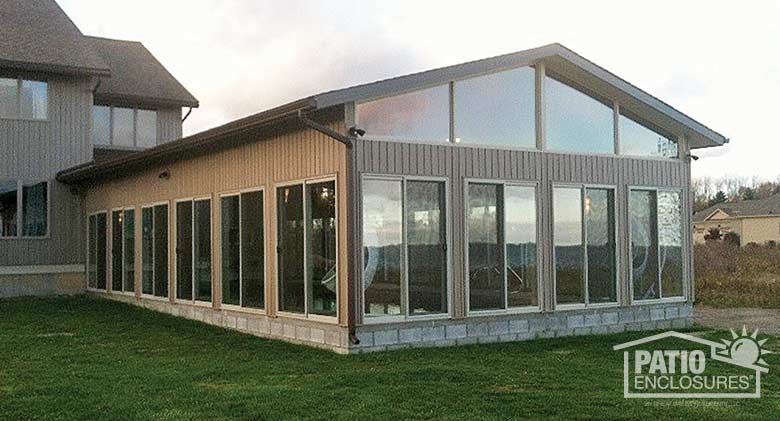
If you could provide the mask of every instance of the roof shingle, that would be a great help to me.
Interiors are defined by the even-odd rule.
[[[693,218],[694,223],[703,221],[714,212],[719,209],[733,218],[738,217],[753,216],[776,215],[780,215],[780,194],[776,194],[765,199],[751,200],[747,200],[736,202],[730,202],[720,203],[694,213]]]

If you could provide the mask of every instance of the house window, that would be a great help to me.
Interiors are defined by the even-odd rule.
[[[469,311],[505,310],[515,308],[538,308],[537,231],[536,187],[532,186],[508,184],[472,182],[468,184],[467,211],[466,209],[469,307]]]
[[[19,79],[0,78],[0,118],[13,119],[44,120],[48,119],[48,82]]]
[[[619,126],[620,154],[624,155],[639,156],[645,156],[669,158],[674,158],[678,157],[678,146],[676,141],[672,136],[664,135],[644,125],[637,122],[621,113],[619,117]]]
[[[532,148],[536,148],[535,127],[535,70],[529,66],[507,71],[455,82],[454,87],[454,101],[455,143]]]
[[[112,280],[111,285],[113,291],[134,292],[134,283],[135,279],[134,274],[134,256],[135,246],[134,241],[135,213],[134,209],[112,210],[111,225],[112,238],[111,267]]]
[[[112,291],[122,291],[123,289],[123,232],[123,211],[120,210],[112,211],[111,224],[112,241],[111,254],[112,271],[111,269],[112,279],[111,286]]]
[[[182,300],[191,300],[207,302],[211,300],[211,199],[197,199],[177,202],[176,207],[176,298]]]
[[[107,282],[107,267],[106,263],[107,255],[107,214],[104,212],[93,214],[88,216],[88,248],[87,267],[88,287],[92,289],[102,290],[106,290]]]
[[[366,178],[362,181],[363,197],[363,264],[364,310],[367,318],[376,318],[386,316],[417,316],[446,314],[448,310],[448,272],[446,186],[444,181],[403,178]]]
[[[0,181],[0,238],[39,238],[48,236],[48,213],[49,191],[47,182],[36,182],[30,183],[12,180]]]
[[[142,208],[142,290],[144,294],[164,297],[168,297],[168,204],[161,204]]]
[[[265,270],[264,215],[264,190],[258,190],[232,195],[226,195],[221,198],[222,271],[222,303],[249,308],[264,308]]]
[[[677,191],[638,190],[630,190],[629,203],[633,299],[637,301],[677,297],[683,297],[682,211],[681,194]]]
[[[546,145],[549,150],[584,153],[614,154],[614,113],[613,108],[576,89],[550,77],[546,77],[545,81],[546,129]]]
[[[151,110],[117,107],[98,105],[93,105],[92,112],[92,141],[94,145],[110,145],[124,147],[149,148],[157,145],[157,111]]]
[[[556,187],[553,191],[555,282],[556,304],[560,305],[575,304],[600,304],[617,302],[616,227],[614,205],[614,189],[584,187],[586,188]]]
[[[357,104],[356,110],[359,126],[367,132],[366,136],[381,139],[394,139],[408,141],[421,141],[446,142],[449,138],[450,129],[449,85],[442,85],[436,87],[412,92],[372,101]]]
[[[338,264],[337,254],[336,189],[335,180],[307,182],[277,188],[278,219],[277,223],[279,252],[278,257],[279,311],[307,314],[311,314],[336,317],[337,311]]]

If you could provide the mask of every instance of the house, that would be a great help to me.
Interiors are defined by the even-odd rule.
[[[557,43],[547,46],[314,95],[186,137],[133,153],[58,169],[56,180],[84,200],[79,225],[84,230],[69,245],[83,256],[86,290],[91,294],[258,335],[350,353],[413,346],[441,346],[536,337],[687,326],[691,323],[693,292],[690,181],[690,150],[724,145],[728,139],[663,102]]]
[[[732,231],[739,236],[741,245],[754,244],[780,243],[780,194],[776,194],[768,198],[716,204],[693,214],[693,235],[695,243],[704,243],[706,235],[713,229],[717,229],[721,236]]]
[[[83,245],[86,227],[83,216],[84,195],[55,180],[56,172],[82,164],[125,155],[182,138],[182,108],[198,107],[198,102],[140,43],[84,36],[53,0],[0,0],[0,186],[0,296],[51,293],[70,293],[83,291],[85,254]]]

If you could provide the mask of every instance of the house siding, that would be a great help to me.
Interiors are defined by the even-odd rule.
[[[178,139],[182,137],[182,111],[181,107],[176,107],[174,108],[161,108],[157,110],[157,132],[158,144],[162,144],[168,142]]]

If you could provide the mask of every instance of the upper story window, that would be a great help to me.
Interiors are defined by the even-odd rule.
[[[0,238],[27,238],[44,237],[48,235],[48,213],[49,191],[47,182],[26,182],[15,180],[0,180]]]
[[[92,140],[94,145],[109,145],[127,147],[149,148],[157,145],[157,111],[151,110],[95,105],[93,105],[93,114]]]
[[[20,79],[0,78],[0,118],[11,119],[44,120],[48,119],[48,86],[47,82]]]
[[[614,113],[612,108],[576,89],[549,77],[545,78],[546,129],[546,147],[551,150],[583,153],[614,154]]]
[[[534,70],[528,66],[512,70],[460,81],[454,83],[454,99],[455,143],[536,148],[535,127],[535,79]]]
[[[394,139],[408,141],[431,141],[446,142],[449,138],[449,88],[447,84],[431,88],[358,104],[356,109],[359,126],[366,131],[368,136],[383,139]]]
[[[674,158],[678,156],[678,149],[677,142],[671,137],[662,134],[621,114],[619,120],[620,154],[625,155],[661,157],[666,158]]]

